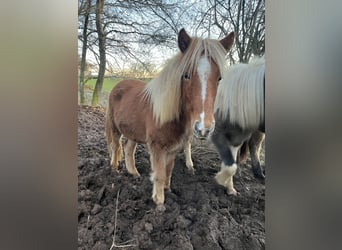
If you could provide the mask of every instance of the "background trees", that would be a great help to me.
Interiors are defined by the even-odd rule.
[[[201,18],[197,27],[205,30],[209,34],[212,32],[216,32],[223,36],[228,34],[229,31],[235,31],[236,36],[235,45],[229,54],[230,61],[231,63],[242,62],[248,62],[251,56],[254,55],[260,56],[264,54],[265,50],[265,0],[209,0],[204,8],[201,9]]]
[[[204,37],[219,38],[234,30],[237,35],[235,46],[228,56],[230,63],[247,62],[254,55],[263,55],[265,50],[265,0],[211,0],[207,1],[153,0],[79,0],[79,45],[80,63],[79,82],[80,102],[84,103],[84,95],[83,91],[85,79],[86,61],[98,65],[98,75],[93,97],[92,105],[97,105],[99,95],[102,89],[103,78],[106,70],[111,71],[123,70],[128,66],[145,73],[151,71],[152,64],[155,72],[159,66],[177,50],[176,35],[183,26],[190,34]]]

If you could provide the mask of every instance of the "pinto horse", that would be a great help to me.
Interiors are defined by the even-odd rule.
[[[170,183],[176,155],[189,139],[192,133],[199,137],[207,137],[214,129],[214,103],[220,78],[225,66],[225,56],[234,42],[234,32],[231,33],[221,40],[205,39],[189,36],[183,28],[178,35],[178,46],[180,50],[167,64],[158,77],[147,83],[137,80],[123,80],[116,85],[110,93],[106,116],[105,133],[113,170],[117,172],[119,163],[122,157],[122,147],[120,139],[122,135],[127,138],[127,142],[123,145],[124,149],[126,166],[128,172],[134,176],[139,176],[135,163],[134,156],[137,143],[146,143],[149,151],[152,170],[151,179],[153,186],[152,198],[158,209],[164,210],[164,189],[170,190]]]
[[[218,88],[218,93],[215,102],[215,129],[212,134],[211,139],[217,149],[222,161],[221,166],[221,170],[217,174],[215,178],[218,183],[227,188],[228,194],[238,195],[238,193],[235,189],[233,183],[233,177],[237,171],[238,157],[238,152],[243,143],[249,143],[256,140],[255,145],[260,145],[264,137],[259,135],[259,131],[265,133],[264,103],[265,83],[265,62],[264,58],[258,58],[253,60],[248,64],[237,64],[230,67],[223,76]],[[252,168],[255,175],[260,175],[259,177],[264,177],[261,169],[258,155],[260,148],[255,152],[250,152],[257,155],[257,159],[253,160],[252,163],[258,161],[257,165]]]

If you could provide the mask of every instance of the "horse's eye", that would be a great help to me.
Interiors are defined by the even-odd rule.
[[[221,75],[218,80],[219,81],[221,81],[222,77],[221,79]]]
[[[187,73],[185,73],[183,77],[185,78],[183,79],[190,80],[190,75]]]

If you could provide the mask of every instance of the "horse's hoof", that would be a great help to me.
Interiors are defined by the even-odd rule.
[[[140,178],[140,174],[138,173],[136,173],[131,175],[135,178]]]
[[[119,170],[113,167],[112,166],[111,170],[114,174],[119,175],[120,174]]]
[[[265,175],[263,170],[259,167],[255,168],[252,169],[254,177],[257,179],[261,180],[265,180]]]
[[[160,204],[156,206],[156,211],[159,212],[163,213],[166,209],[164,204]]]
[[[135,178],[139,178],[140,176],[139,172],[136,170],[131,170],[131,172],[128,168],[127,171],[127,172]]]
[[[235,196],[240,196],[240,193],[234,189],[232,190],[227,190],[228,195]]]
[[[265,180],[265,175],[263,174],[254,174],[254,176],[255,178],[260,180],[263,181]]]
[[[189,169],[189,171],[191,175],[195,175],[195,169],[193,168],[191,169]]]

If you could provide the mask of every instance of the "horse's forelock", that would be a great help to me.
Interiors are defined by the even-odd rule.
[[[184,54],[180,52],[169,61],[158,77],[148,83],[144,91],[145,98],[149,99],[151,104],[155,120],[161,125],[167,122],[179,118],[181,103],[180,99],[181,97],[181,82],[182,76],[186,73],[190,75],[194,74],[197,69],[200,59],[204,54],[209,60],[213,60],[217,65],[222,75],[225,67],[225,57],[226,51],[218,40],[206,39],[202,39],[193,37],[191,43]]]

